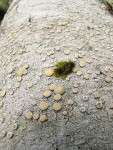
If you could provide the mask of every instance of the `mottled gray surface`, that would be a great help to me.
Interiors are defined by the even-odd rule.
[[[111,71],[105,72],[105,66],[113,67],[113,17],[106,11],[104,6],[98,0],[59,0],[24,0],[18,1],[15,0],[4,19],[0,31],[0,90],[5,89],[7,94],[3,97],[4,103],[0,110],[0,117],[4,118],[4,122],[0,124],[0,130],[6,131],[6,137],[0,139],[0,150],[113,150],[113,111],[109,108],[109,104],[113,102],[113,82],[107,83],[105,81],[105,77],[109,76],[113,77],[113,72]],[[54,77],[45,77],[44,70],[49,67],[53,67],[56,62],[65,59],[70,59],[75,60],[78,70],[82,70],[83,74],[88,74],[88,70],[92,70],[93,74],[89,74],[89,80],[83,79],[83,76],[80,77],[73,73],[69,76],[69,81],[56,80]],[[52,91],[52,96],[47,99],[43,97],[43,93],[48,87],[48,82],[63,85],[65,88],[65,92],[62,96],[62,100],[60,102],[62,105],[62,110],[56,113],[53,109],[54,100],[53,98],[54,94]],[[40,123],[40,121],[30,120],[25,119],[25,114],[28,110],[39,113],[47,113],[48,121],[44,123]],[[18,67],[28,63],[29,67],[27,75],[23,76],[20,87],[16,89],[17,75]],[[102,97],[106,98],[106,103],[104,104],[102,109],[98,109],[94,106],[99,99],[95,99],[94,94],[96,91],[100,93]],[[79,60],[84,60],[88,57],[93,57],[93,63],[89,64],[87,62],[85,68],[80,68],[78,64]],[[38,105],[43,100],[48,102],[49,106],[48,110],[44,112],[40,111]],[[69,21],[68,25],[62,27],[62,33],[57,33],[58,24],[58,20]],[[74,83],[77,83],[79,92],[76,94],[72,93]],[[13,131],[11,127],[15,121],[18,125],[18,129]],[[71,98],[74,102],[74,106],[69,106],[66,102]],[[10,139],[7,138],[8,131],[14,133],[14,136]],[[54,33],[51,33],[47,26],[52,24],[53,26]],[[66,49],[70,49],[70,55],[66,55],[62,52]],[[86,112],[84,113],[80,112],[81,107],[86,107]],[[37,106],[32,106],[32,100],[37,100]],[[69,111],[66,117],[61,113],[65,110]],[[88,96],[89,100],[85,102],[83,100],[83,96]],[[7,73],[10,67],[14,70],[11,74]],[[46,53],[51,50],[54,54],[49,56]],[[28,82],[33,84],[32,88],[28,88]],[[60,51],[55,50],[59,45]],[[80,58],[79,54],[83,54],[83,58]],[[95,71],[100,71],[100,75]]]

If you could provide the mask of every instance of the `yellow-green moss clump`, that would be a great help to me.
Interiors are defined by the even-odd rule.
[[[0,22],[2,20],[9,6],[9,1],[7,0],[0,0]]]
[[[66,79],[67,75],[70,75],[68,74],[72,73],[72,71],[75,66],[74,61],[73,63],[70,59],[69,61],[63,61],[57,62],[57,64],[55,66],[54,71],[54,75],[56,78],[60,78],[64,80]]]

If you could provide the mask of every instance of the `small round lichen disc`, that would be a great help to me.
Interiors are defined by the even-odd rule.
[[[48,107],[48,103],[47,103],[43,101],[43,102],[40,103],[39,108],[42,110],[46,110]]]
[[[47,120],[47,116],[44,114],[42,115],[40,115],[40,120],[41,122],[45,122]]]
[[[60,86],[55,86],[54,91],[56,94],[63,94],[65,91],[64,87]]]
[[[88,63],[92,63],[93,61],[94,60],[90,57],[88,58],[86,58],[86,62]]]
[[[100,109],[102,108],[102,102],[98,101],[96,104],[96,107]]]
[[[85,102],[89,100],[89,97],[87,96],[83,96],[83,101]]]
[[[64,49],[64,54],[68,55],[70,52],[70,50],[66,49],[65,51]]]
[[[79,89],[77,88],[73,88],[72,91],[75,95],[76,94],[79,92]]]
[[[49,87],[49,89],[53,91],[55,87],[55,84],[51,84]]]
[[[5,96],[6,92],[7,91],[3,90],[1,91],[0,92],[0,96],[3,97]]]
[[[23,68],[21,67],[19,68],[17,73],[20,78],[23,74]]]
[[[45,97],[49,97],[51,95],[51,91],[47,90],[43,92],[43,96]]]
[[[92,70],[88,70],[88,74],[92,74],[94,72]]]
[[[96,71],[96,74],[99,75],[100,75],[100,71]]]
[[[5,137],[6,133],[6,131],[2,130],[0,133],[0,136],[1,138]]]
[[[28,69],[29,67],[28,63],[27,65],[26,63],[23,67],[23,68]]]
[[[48,76],[52,76],[54,72],[53,73],[53,69],[49,69],[45,70],[45,75]]]
[[[60,51],[60,47],[59,46],[55,48],[57,51]]]
[[[19,88],[20,86],[20,82],[17,82],[16,84],[16,88]]]
[[[55,100],[60,100],[61,99],[61,95],[60,94],[56,94],[54,97]]]
[[[18,128],[17,122],[16,124],[15,122],[12,126],[12,129],[15,130]]]
[[[105,78],[106,83],[107,82],[108,83],[112,81],[112,78],[108,76]]]
[[[82,77],[87,80],[89,79],[89,78],[88,74],[86,74]]]
[[[67,116],[66,115],[69,113],[67,111],[63,111],[63,115]]]
[[[78,70],[80,71],[77,71],[77,75],[80,76],[82,75],[82,71]]]
[[[110,67],[109,66],[105,66],[105,71],[108,72],[110,71]]]
[[[84,62],[86,61],[80,61],[79,63],[80,67],[84,67],[86,63]]]
[[[17,79],[17,81],[21,81],[22,79],[23,78],[18,76]]]
[[[59,103],[54,103],[53,108],[55,111],[59,111],[61,108],[61,104]]]
[[[85,111],[86,113],[86,108],[82,106],[81,108],[80,106],[80,112],[84,113]]]
[[[66,102],[70,105],[73,105],[74,103],[74,101],[70,99]]]
[[[26,112],[26,118],[28,119],[32,119],[32,115],[33,117],[32,112],[28,112],[27,114]]]
[[[23,75],[27,74],[27,69],[23,68],[22,73]]]
[[[12,138],[13,134],[12,132],[8,132],[7,134],[7,138],[10,138],[8,139]]]
[[[106,101],[106,99],[102,97],[101,98],[100,96],[99,101],[101,101],[103,105]]]
[[[95,98],[100,98],[101,96],[99,92],[95,92],[94,94]]]
[[[75,67],[74,67],[72,71],[75,73],[76,73],[78,69]]]
[[[37,120],[39,118],[39,114],[35,113],[33,115],[33,119]]]
[[[30,88],[34,85],[31,83],[29,83],[28,86]]]

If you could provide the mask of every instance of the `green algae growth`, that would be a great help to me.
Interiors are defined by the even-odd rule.
[[[54,75],[56,78],[60,78],[64,80],[65,80],[67,76],[71,73],[72,73],[72,71],[75,66],[74,61],[73,63],[70,59],[69,61],[61,61],[57,62],[57,64],[55,66],[54,71]]]

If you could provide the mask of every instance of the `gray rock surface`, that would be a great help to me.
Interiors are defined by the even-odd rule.
[[[0,91],[1,95],[0,104],[0,137],[0,150],[87,150],[113,150],[113,110],[111,109],[113,101],[113,22],[113,18],[105,9],[104,5],[96,0],[89,1],[85,0],[37,0],[14,0],[2,23],[0,30]],[[69,59],[75,61],[77,70],[82,71],[82,75],[78,77],[79,72],[70,74],[66,80],[56,79],[52,76],[48,78],[44,73],[45,69],[54,67],[56,62],[62,60],[67,60]],[[62,109],[58,112],[53,111],[53,104],[55,103],[53,90],[50,97],[46,99],[43,95],[43,92],[48,89],[50,82],[65,87],[65,92],[59,102],[62,106]],[[26,119],[25,115],[28,111],[35,112],[39,114],[46,114],[48,119],[45,123],[41,123],[40,120],[29,119],[31,120]],[[24,64],[28,64],[27,74],[23,75],[19,85],[17,81],[17,76],[18,68],[22,67]],[[41,101],[45,101],[50,105],[46,111],[42,111],[38,108]],[[80,67],[78,63],[82,60],[86,61],[85,67]],[[97,109],[95,105],[101,101],[103,102],[101,109]],[[75,103],[71,106],[67,103],[68,99],[72,99]],[[87,63],[88,59],[86,58],[92,58],[92,63]],[[68,49],[70,53],[67,55],[63,52]],[[65,116],[62,114],[65,110],[69,113]],[[6,90],[5,96],[1,91]],[[31,104],[36,100],[36,105]],[[101,100],[107,100],[104,102]]]

